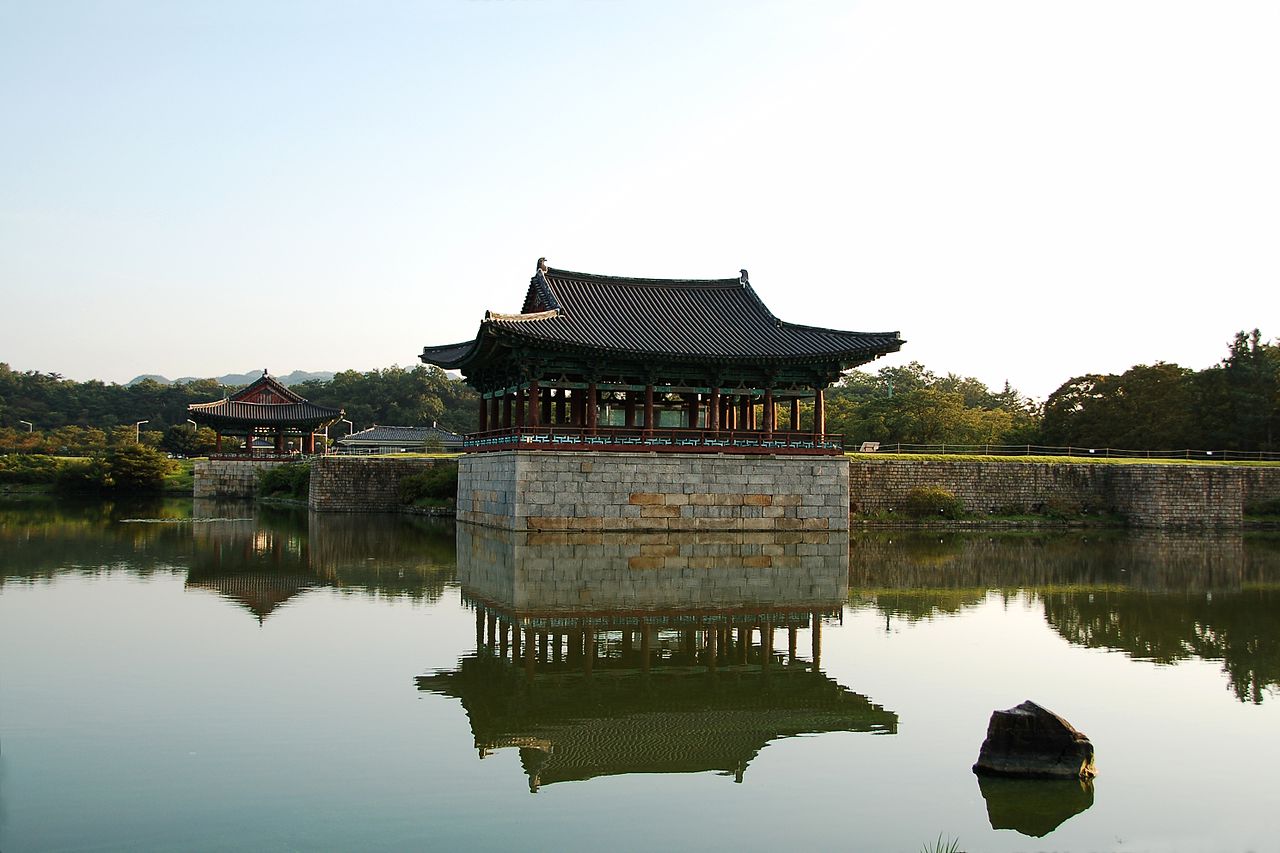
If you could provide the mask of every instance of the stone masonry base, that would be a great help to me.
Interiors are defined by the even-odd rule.
[[[457,514],[459,521],[518,531],[698,531],[721,530],[784,531],[848,530],[849,464],[844,457],[748,456],[728,454],[595,453],[575,452],[510,451],[467,455],[460,460]]]

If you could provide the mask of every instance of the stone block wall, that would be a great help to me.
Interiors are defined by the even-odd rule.
[[[258,472],[286,463],[278,460],[225,460],[197,459],[194,464],[194,474],[193,497],[198,498],[251,498],[256,496],[258,491]]]
[[[1056,502],[1112,511],[1125,516],[1132,525],[1146,527],[1235,527],[1241,525],[1244,502],[1280,494],[1280,468],[1204,465],[1118,465],[1071,463],[1025,463],[1021,462],[877,460],[858,457],[851,460],[850,483],[850,510],[856,514],[888,513],[901,505],[909,492],[916,487],[940,487],[953,493],[968,511],[977,514],[1014,511],[1032,513]]]
[[[397,511],[401,509],[398,493],[400,479],[405,476],[422,473],[437,464],[453,464],[453,460],[426,458],[401,459],[342,456],[324,456],[313,459],[311,472],[308,505],[311,510],[319,512],[374,512]]]
[[[458,521],[520,531],[601,530],[619,531],[688,530],[824,531],[848,529],[849,464],[844,457],[749,456],[725,454],[608,453],[513,451],[463,456],[459,466]]]

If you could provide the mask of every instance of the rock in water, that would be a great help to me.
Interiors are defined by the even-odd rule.
[[[1011,709],[992,712],[986,739],[982,745],[977,763],[972,767],[975,773],[1008,776],[1048,778],[1093,778],[1096,774],[1093,746],[1089,739],[1061,717],[1029,700]]]

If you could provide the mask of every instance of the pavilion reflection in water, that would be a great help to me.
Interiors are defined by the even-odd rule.
[[[323,515],[288,509],[281,510],[197,500],[193,515],[203,522],[191,525],[192,550],[186,588],[213,591],[257,616],[259,623],[300,594],[323,587],[357,591],[376,596],[400,596],[435,601],[453,579],[452,527],[394,516]]]
[[[742,781],[746,766],[772,739],[834,731],[895,733],[897,716],[833,681],[820,671],[823,622],[839,619],[847,591],[848,537],[842,534],[529,534],[458,525],[458,572],[464,603],[476,612],[476,652],[462,659],[456,669],[418,677],[419,689],[457,698],[467,711],[480,758],[503,747],[517,747],[532,792],[545,784],[619,774],[717,771]]]

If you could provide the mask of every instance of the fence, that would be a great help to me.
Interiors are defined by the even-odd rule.
[[[1015,456],[1061,456],[1095,458],[1192,460],[1203,462],[1226,461],[1280,461],[1280,452],[1272,451],[1204,450],[1187,449],[1177,450],[1137,450],[1100,447],[980,444],[982,445],[881,443],[877,453],[960,455]]]

